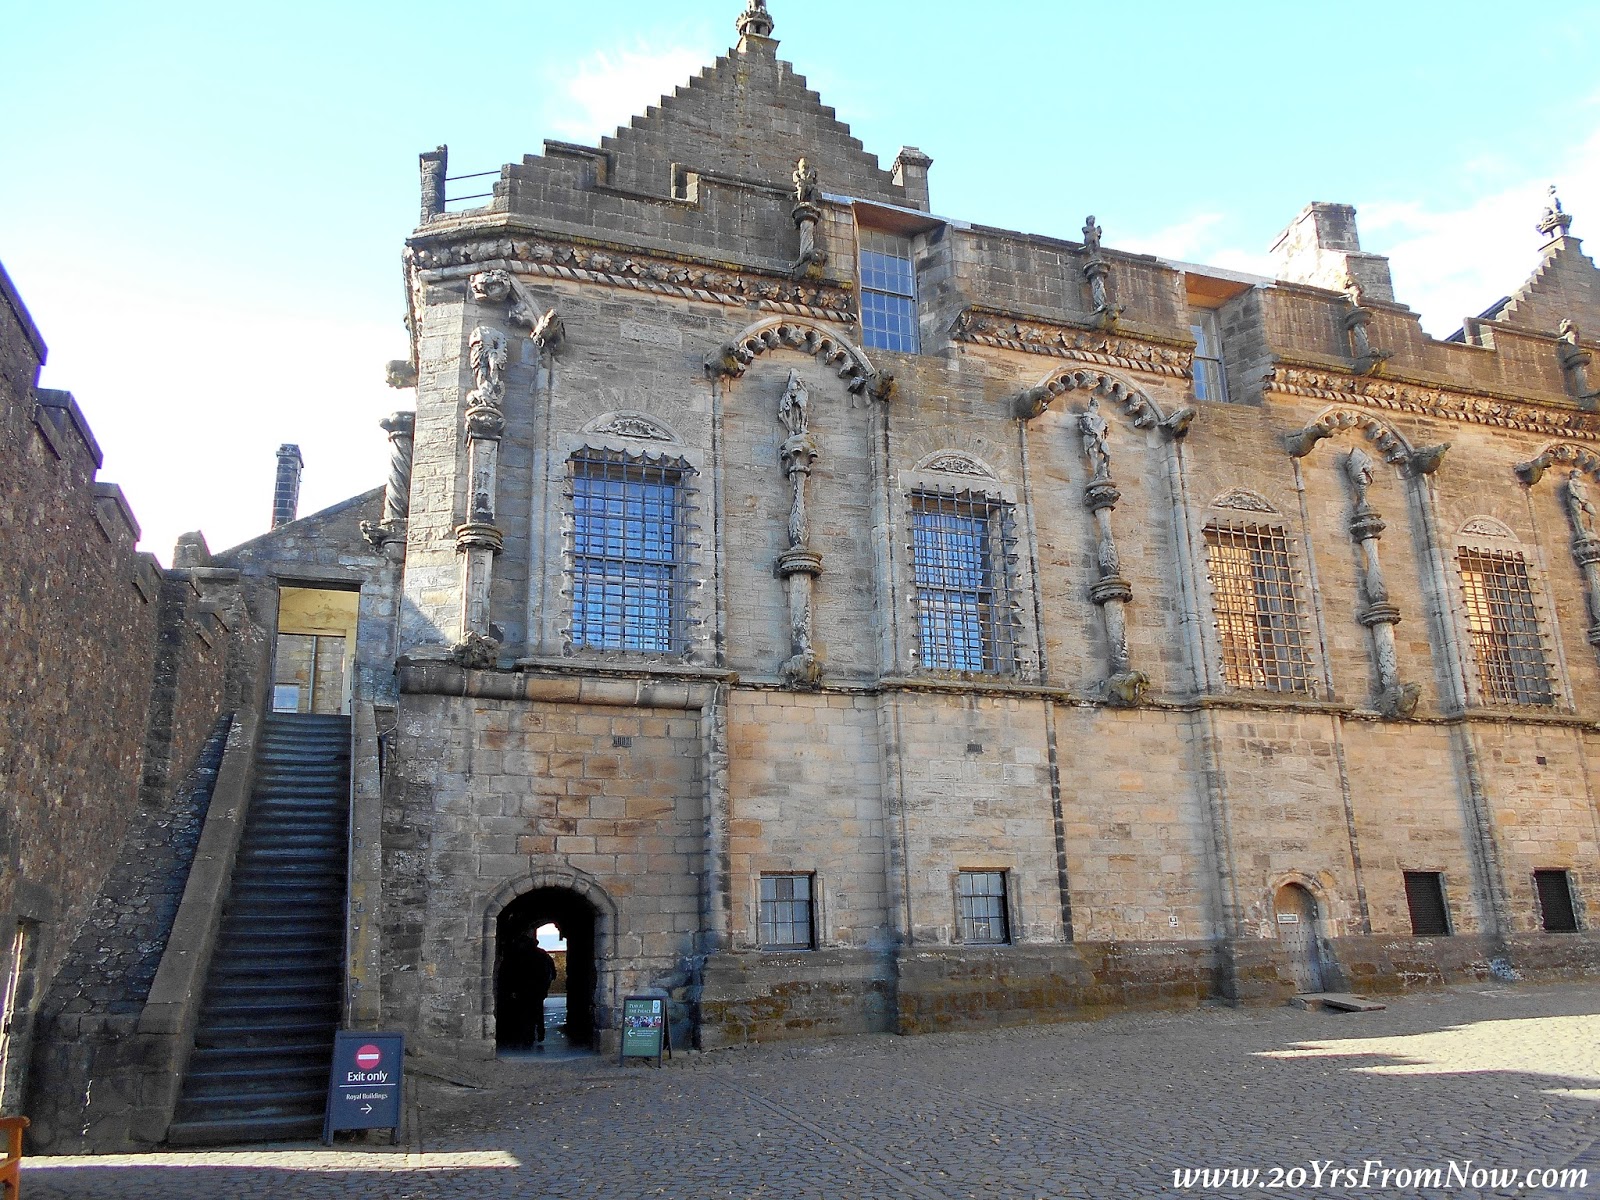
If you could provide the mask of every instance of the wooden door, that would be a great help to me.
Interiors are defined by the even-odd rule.
[[[1307,889],[1297,884],[1287,884],[1279,889],[1275,898],[1276,921],[1279,938],[1288,956],[1290,970],[1298,993],[1315,993],[1323,990],[1321,957],[1318,941],[1318,913],[1315,899]]]

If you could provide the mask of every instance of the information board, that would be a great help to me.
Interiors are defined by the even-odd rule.
[[[335,1130],[392,1129],[397,1137],[400,1126],[403,1066],[403,1035],[397,1032],[381,1033],[337,1031],[330,1075],[324,1129],[324,1142],[330,1141]]]
[[[621,1047],[621,1059],[624,1063],[629,1058],[654,1058],[659,1066],[664,1050],[667,1057],[671,1056],[670,1025],[666,1018],[666,998],[657,996],[631,996],[624,998]]]

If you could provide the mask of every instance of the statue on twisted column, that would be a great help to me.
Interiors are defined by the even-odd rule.
[[[1357,508],[1363,509],[1368,506],[1368,492],[1374,481],[1374,461],[1361,449],[1357,447],[1352,449],[1345,463],[1346,473],[1356,493]]]
[[[1093,479],[1097,481],[1110,479],[1110,457],[1108,445],[1109,426],[1101,412],[1097,398],[1092,398],[1086,411],[1080,415],[1078,422],[1085,454],[1094,469]]]
[[[778,416],[791,437],[800,435],[808,432],[808,391],[797,371],[791,370],[784,394],[780,401]]]
[[[1589,494],[1588,486],[1584,482],[1580,472],[1574,471],[1568,477],[1565,488],[1568,511],[1573,523],[1575,535],[1580,539],[1593,539],[1596,535],[1596,508]]]

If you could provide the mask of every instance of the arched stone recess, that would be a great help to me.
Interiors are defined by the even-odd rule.
[[[1012,401],[1017,419],[1028,421],[1040,416],[1056,398],[1074,391],[1081,391],[1110,401],[1124,412],[1137,429],[1159,425],[1174,436],[1184,436],[1197,411],[1192,408],[1180,408],[1169,415],[1144,391],[1109,372],[1093,368],[1070,367],[1053,370],[1037,385],[1021,392]]]
[[[846,382],[848,391],[853,394],[865,393],[879,400],[889,400],[893,389],[893,375],[877,371],[862,351],[839,333],[803,319],[786,317],[766,319],[751,325],[705,358],[706,372],[713,377],[740,378],[758,356],[773,350],[790,349],[812,356]]]
[[[492,1043],[495,1038],[495,966],[497,954],[497,925],[500,914],[519,897],[540,889],[563,889],[574,893],[590,904],[596,912],[595,953],[599,995],[609,997],[616,995],[616,965],[615,942],[619,914],[614,900],[595,877],[565,864],[532,865],[527,874],[507,881],[489,897],[483,910],[482,963],[480,998],[483,1037]]]
[[[1359,432],[1378,449],[1384,460],[1396,466],[1418,463],[1426,456],[1441,457],[1448,445],[1418,452],[1407,437],[1392,425],[1367,411],[1343,406],[1331,406],[1302,429],[1285,437],[1284,444],[1291,457],[1302,458],[1310,454],[1319,442],[1345,431]]]
[[[1600,481],[1600,454],[1593,448],[1566,442],[1556,442],[1550,444],[1537,456],[1527,462],[1516,464],[1514,471],[1520,481],[1530,486],[1537,484],[1549,468],[1558,464],[1568,466],[1574,470],[1587,473]]]

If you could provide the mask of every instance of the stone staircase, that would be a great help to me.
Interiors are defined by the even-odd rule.
[[[168,1140],[171,1145],[202,1145],[307,1138],[320,1136],[327,1082],[342,999],[350,770],[350,721],[349,717],[274,713],[266,718],[256,755],[254,788],[191,1055]]]

